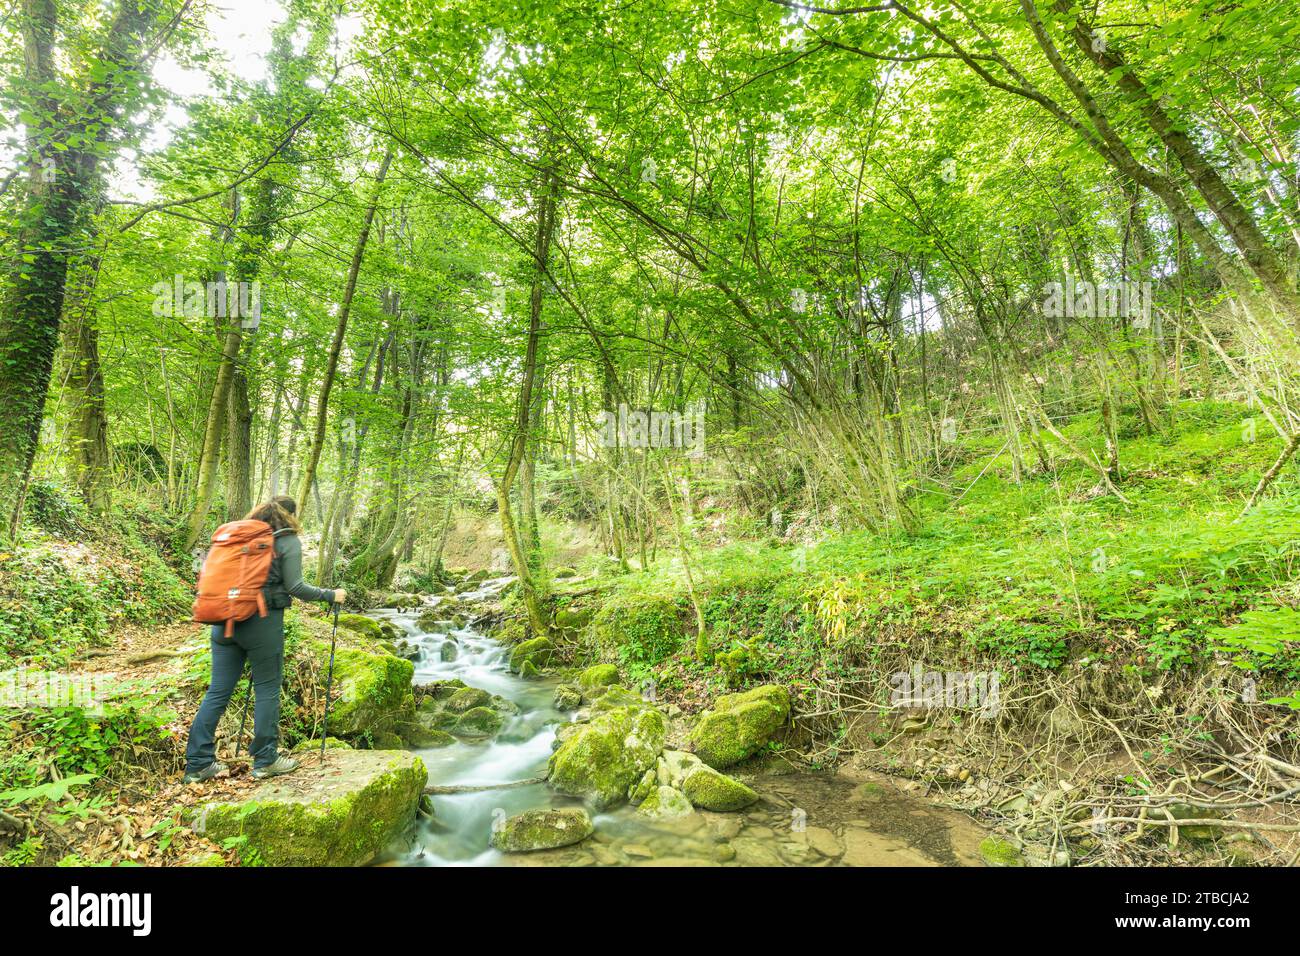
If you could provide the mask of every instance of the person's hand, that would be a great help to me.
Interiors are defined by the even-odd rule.
[[[340,588],[334,591],[334,603],[340,605],[345,604],[347,593],[345,589]]]

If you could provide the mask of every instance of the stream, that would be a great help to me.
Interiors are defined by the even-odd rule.
[[[544,783],[433,796],[434,819],[421,818],[408,845],[383,861],[389,865],[425,866],[630,865],[643,866],[980,865],[978,845],[984,835],[971,819],[895,789],[885,777],[852,777],[837,773],[799,770],[744,778],[763,798],[746,810],[735,813],[695,812],[674,821],[651,821],[629,804],[592,815],[595,833],[577,846],[508,855],[487,846],[495,822],[528,809],[582,805],[580,801],[554,792]],[[544,776],[558,725],[572,718],[552,704],[557,678],[522,679],[508,671],[508,647],[469,626],[442,633],[425,633],[415,620],[430,607],[446,611],[448,621],[466,604],[495,598],[514,578],[489,579],[468,593],[429,598],[416,610],[379,610],[372,617],[392,621],[419,650],[413,681],[416,685],[455,679],[512,701],[519,710],[493,739],[434,748],[413,748],[428,767],[429,783],[444,786],[500,785]],[[456,644],[454,659],[443,661],[444,643]]]

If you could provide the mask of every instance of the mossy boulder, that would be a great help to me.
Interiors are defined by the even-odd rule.
[[[391,636],[386,634],[378,621],[359,614],[348,613],[339,615],[338,626],[376,641],[391,639]]]
[[[629,788],[628,801],[634,805],[638,805],[645,801],[651,794],[656,791],[659,785],[655,770],[647,770],[640,779]]]
[[[549,782],[558,792],[586,798],[598,811],[625,801],[629,788],[653,767],[666,739],[667,727],[663,715],[653,708],[626,706],[594,714],[588,723],[572,725],[573,729],[567,730],[549,762]]]
[[[510,617],[501,622],[493,632],[493,636],[504,644],[519,644],[528,638],[529,629],[526,621],[519,617]]]
[[[455,738],[451,734],[432,725],[433,721],[429,720],[427,715],[419,714],[416,720],[404,722],[397,727],[396,731],[407,745],[417,748],[426,749],[447,746],[456,742]]]
[[[1014,844],[995,836],[989,836],[982,841],[979,846],[979,852],[987,865],[997,867],[1024,867],[1023,857],[1020,851]]]
[[[416,643],[406,639],[400,639],[394,642],[388,644],[391,649],[391,653],[400,658],[413,662],[417,661],[421,655],[421,647]]]
[[[418,689],[421,697],[421,710],[426,709],[431,706],[436,707],[438,702],[448,699],[458,690],[467,686],[461,679],[448,679],[420,685]]]
[[[696,755],[687,752],[672,750],[664,750],[657,763],[657,779],[659,784],[681,789],[687,776],[696,770],[706,766]]]
[[[296,753],[302,753],[319,752],[321,745],[321,741],[318,737],[300,741],[292,750]],[[349,743],[333,736],[326,738],[325,744],[327,750],[345,749],[353,749]]]
[[[457,721],[452,732],[458,735],[472,737],[486,737],[491,736],[499,731],[503,724],[503,718],[494,710],[485,706],[480,706],[471,709],[463,713]]]
[[[563,608],[556,611],[554,620],[557,627],[568,630],[576,630],[586,627],[592,619],[593,610],[585,608]]]
[[[525,852],[569,846],[582,841],[593,833],[593,824],[586,811],[579,808],[539,809],[529,810],[508,818],[491,833],[490,844],[493,848],[506,852]]]
[[[619,679],[618,669],[614,664],[606,663],[591,665],[578,678],[579,687],[588,695],[593,691],[604,688],[617,683]]]
[[[584,695],[584,699],[591,701],[591,708],[594,713],[598,713],[627,707],[637,709],[651,707],[650,703],[633,691],[619,684],[612,684],[602,688],[597,688],[590,694]]]
[[[568,567],[562,567],[555,570],[553,577],[558,580],[562,580],[577,577],[577,572],[575,569]]]
[[[676,600],[648,596],[641,594],[620,596],[616,591],[600,607],[593,616],[589,634],[598,649],[610,656],[629,646],[638,647],[645,663],[650,666],[657,665],[677,652],[684,641],[683,608]]]
[[[510,670],[516,673],[521,673],[525,663],[531,663],[537,669],[543,668],[552,662],[556,651],[552,643],[547,637],[538,637],[518,643],[511,652],[509,662]]]
[[[650,791],[638,808],[638,813],[656,820],[664,820],[677,819],[691,814],[693,810],[691,803],[681,791],[667,786],[657,786]]]
[[[582,704],[582,694],[580,690],[572,685],[563,684],[556,687],[553,701],[556,709],[565,711],[577,709]]]
[[[410,718],[414,711],[414,701],[411,685],[414,669],[412,662],[385,654],[374,654],[352,648],[338,648],[335,658],[332,701],[329,718],[329,730],[343,738],[390,729],[397,723]],[[328,666],[329,647],[319,642],[314,648],[323,669]]]
[[[703,714],[690,734],[693,750],[704,762],[717,769],[725,768],[741,761],[762,749],[786,720],[790,712],[788,692],[780,685],[766,685],[741,693],[724,695],[715,702],[714,709]]]
[[[241,852],[246,862],[251,860],[274,866],[358,866],[370,862],[411,827],[427,780],[427,771],[419,757],[405,752],[338,750],[328,756],[323,766],[304,768],[259,786],[245,802],[209,804],[197,813],[195,829],[217,843],[242,837]]]
[[[487,691],[470,686],[466,686],[454,692],[446,701],[446,709],[452,713],[461,714],[474,708],[486,706],[491,702],[492,696]]]
[[[745,784],[707,766],[700,766],[687,775],[682,785],[683,792],[692,805],[701,809],[723,812],[738,811],[758,801],[758,794]]]
[[[506,717],[518,712],[517,706],[510,700],[465,684],[460,679],[423,685],[419,688],[420,700],[418,711],[418,722],[428,731],[433,731],[428,736],[438,741],[426,746],[437,746],[449,743],[448,734],[478,740],[495,735],[504,725]]]

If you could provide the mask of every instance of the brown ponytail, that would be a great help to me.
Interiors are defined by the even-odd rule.
[[[296,534],[301,533],[301,527],[295,516],[297,508],[296,503],[293,499],[287,496],[277,496],[269,501],[254,508],[245,516],[245,520],[260,520],[270,525],[274,531],[289,530]]]

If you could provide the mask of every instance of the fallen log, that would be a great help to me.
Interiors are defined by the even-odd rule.
[[[546,777],[536,777],[512,782],[489,784],[443,785],[427,785],[422,792],[429,795],[440,795],[457,794],[524,787],[545,782]]]

